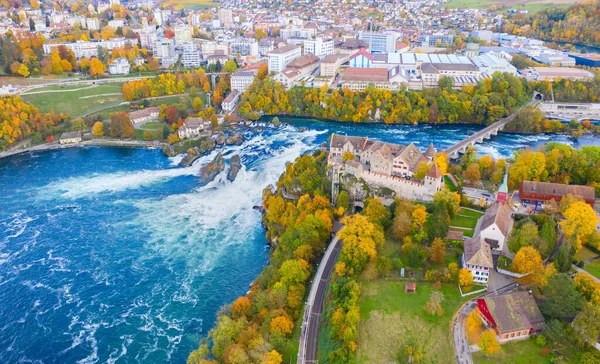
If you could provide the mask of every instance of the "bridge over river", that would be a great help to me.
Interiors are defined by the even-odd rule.
[[[459,155],[466,152],[468,148],[473,146],[477,143],[483,143],[485,139],[490,139],[492,136],[497,135],[499,131],[503,130],[506,125],[516,117],[516,112],[505,118],[503,118],[461,141],[455,144],[444,151],[450,158],[455,159],[459,157]],[[530,107],[535,106],[542,100],[537,96],[542,94],[536,94],[531,102],[522,107]]]

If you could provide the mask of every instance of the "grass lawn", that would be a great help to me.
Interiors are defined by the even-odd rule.
[[[501,349],[490,358],[486,358],[482,352],[477,352],[472,354],[473,360],[475,364],[484,363],[497,363],[528,364],[536,363],[550,364],[556,355],[552,353],[545,357],[541,355],[541,349],[533,339],[527,340],[507,343],[501,346]],[[564,347],[557,350],[566,359],[568,363],[579,363],[578,359],[579,353],[572,347]]]
[[[464,208],[461,208],[458,212],[457,214],[478,218],[482,216],[484,213],[485,212],[476,211]]]
[[[597,254],[585,246],[583,246],[583,248],[576,254],[575,254],[573,258],[577,260],[586,260],[598,256],[598,254]]]
[[[130,109],[129,105],[117,105],[117,106],[107,109],[102,110],[91,114],[88,116],[100,116],[102,120],[107,120],[110,118],[110,114],[113,113],[123,111],[129,111]]]
[[[459,211],[452,221],[451,219],[450,226],[454,226],[472,229],[474,229],[476,225],[478,220],[477,218],[461,216],[459,214],[462,212]]]
[[[584,267],[584,270],[588,271],[589,273],[598,278],[600,278],[600,260],[596,260],[589,263],[586,263]]]
[[[566,0],[450,0],[445,5],[446,8],[466,9],[488,9],[490,6],[495,4],[500,6],[504,4],[504,8],[493,11],[496,13],[504,13],[509,9],[524,10],[528,10],[529,13],[535,13],[547,8],[554,6],[567,5],[572,4],[574,1]]]
[[[163,104],[167,105],[171,105],[182,102],[181,98],[184,98],[190,107],[194,98],[187,94],[183,94],[181,95],[176,95],[169,97],[160,98],[158,99],[148,100],[148,106],[159,106]],[[202,100],[205,105],[206,103],[206,95],[203,93],[199,93],[198,96]],[[140,104],[143,100],[135,102]]]
[[[157,130],[157,128],[161,127],[161,128],[165,125],[167,125],[163,122],[149,122],[140,126],[140,129],[145,130],[151,131],[153,132]]]
[[[424,354],[423,362],[430,363],[447,363],[450,358],[454,358],[454,349],[451,330],[451,319],[456,310],[466,301],[473,297],[462,298],[456,286],[451,284],[443,284],[441,290],[445,298],[442,304],[444,311],[443,316],[433,316],[424,311],[424,307],[434,289],[432,283],[421,282],[417,283],[416,293],[404,293],[404,281],[377,281],[361,281],[361,296],[359,303],[361,318],[358,328],[358,340],[357,363],[375,363],[406,362],[403,354],[399,361],[398,354],[404,351],[407,344],[416,344]]]
[[[39,108],[42,113],[53,111],[67,113],[75,117],[100,108],[113,105],[116,106],[125,100],[121,92],[122,88],[122,83],[116,83],[112,84],[104,84],[89,88],[78,88],[82,90],[72,91],[78,87],[65,86],[64,92],[57,92],[56,86],[40,89],[32,92],[43,91],[55,91],[51,92],[34,94],[25,94],[21,96],[23,100]]]
[[[456,187],[452,182],[448,176],[444,176],[444,180],[445,184],[446,187],[449,191],[454,192],[456,191]]]

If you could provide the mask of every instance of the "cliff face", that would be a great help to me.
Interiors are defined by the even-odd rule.
[[[236,154],[236,155],[232,156],[232,157],[229,164],[230,168],[228,172],[227,179],[233,182],[234,181],[242,166],[241,160],[240,156]]]
[[[220,152],[215,158],[200,170],[200,181],[205,184],[213,181],[215,177],[225,169],[225,161],[223,156]]]

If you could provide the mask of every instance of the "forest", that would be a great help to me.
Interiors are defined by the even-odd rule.
[[[516,14],[503,25],[503,31],[507,33],[529,37],[533,37],[547,41],[564,42],[592,46],[600,46],[600,6],[596,0],[585,0],[572,6],[557,6],[549,8],[533,14]]]
[[[441,87],[419,91],[403,91],[395,92],[368,87],[364,92],[355,92],[348,89],[329,91],[326,86],[319,89],[296,87],[286,91],[279,84],[269,77],[257,78],[240,100],[239,112],[243,118],[256,119],[262,114],[287,114],[336,120],[347,122],[378,122],[403,124],[426,123],[462,123],[489,124],[507,115],[531,99],[532,86],[524,79],[507,74],[495,73],[492,78],[482,80],[477,86],[467,86],[460,90],[453,90],[451,80],[444,79],[440,80]]]

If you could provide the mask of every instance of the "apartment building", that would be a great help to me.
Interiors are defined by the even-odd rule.
[[[242,70],[239,70],[232,74],[230,79],[231,85],[231,90],[237,90],[241,93],[244,93],[252,83],[256,76],[254,72]]]
[[[301,50],[299,46],[289,45],[275,49],[269,53],[268,58],[268,66],[269,72],[280,72],[292,61],[297,58],[301,56]]]
[[[304,44],[304,54],[313,54],[320,58],[324,58],[326,56],[334,53],[334,40],[325,40],[321,37],[317,37],[316,39],[312,40],[305,40],[303,44]]]

